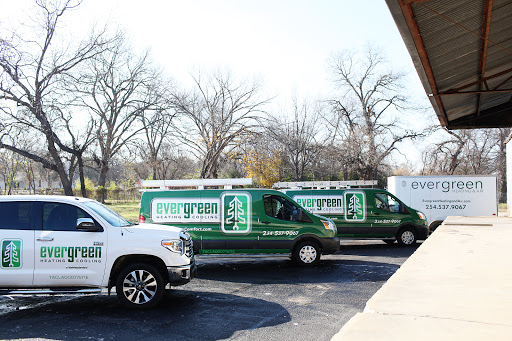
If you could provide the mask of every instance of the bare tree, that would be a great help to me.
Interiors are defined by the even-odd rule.
[[[379,168],[402,141],[419,137],[422,133],[402,128],[400,124],[408,110],[408,98],[404,95],[406,91],[401,84],[403,78],[402,74],[387,69],[381,52],[371,47],[367,47],[363,55],[348,51],[344,51],[332,57],[330,64],[335,83],[341,92],[338,98],[329,101],[332,106],[332,116],[327,119],[332,133],[332,142],[343,145],[341,154],[350,164],[355,165],[362,178],[377,179]]]
[[[76,81],[74,90],[78,95],[79,105],[86,109],[91,115],[95,123],[95,134],[98,151],[92,156],[99,171],[98,185],[104,187],[110,167],[111,160],[117,155],[144,129],[144,125],[139,123],[147,123],[143,117],[149,112],[156,110],[165,110],[167,105],[159,83],[159,77],[160,71],[152,68],[147,52],[140,56],[134,56],[123,35],[118,35],[109,49],[89,60],[86,68]]]
[[[191,151],[201,163],[200,178],[214,178],[218,177],[219,161],[222,155],[230,152],[254,127],[258,126],[258,121],[264,105],[270,101],[257,99],[260,87],[256,82],[240,81],[235,81],[229,73],[218,72],[206,75],[203,79],[201,74],[193,78],[196,86],[193,92],[174,95],[174,104],[181,120],[177,126],[178,139],[184,144],[189,147]]]
[[[78,5],[71,0],[55,3],[51,3],[44,0],[36,0],[41,20],[39,24],[40,31],[35,32],[35,38],[24,37],[14,34],[9,38],[2,39],[0,46],[0,97],[12,105],[2,106],[2,112],[4,117],[0,142],[0,147],[10,150],[41,164],[46,168],[57,172],[66,195],[73,195],[69,174],[62,156],[63,152],[72,153],[73,151],[59,136],[59,131],[55,126],[57,121],[52,106],[59,78],[71,71],[79,65],[101,53],[106,42],[102,40],[102,34],[91,34],[90,39],[79,44],[74,48],[70,46],[61,48],[54,43],[60,20],[65,13]],[[36,135],[40,134],[44,136],[49,158],[39,155],[32,150],[21,149],[20,146],[11,144],[6,139],[11,132],[12,126],[23,127]]]
[[[174,126],[172,121],[175,116],[175,112],[168,110],[157,110],[150,115],[142,117],[142,121],[144,139],[141,139],[138,145],[140,156],[151,169],[151,179],[168,179],[172,178],[179,156],[179,152],[175,142],[172,138]]]
[[[292,114],[280,113],[278,117],[271,118],[267,127],[267,131],[277,145],[281,146],[282,151],[281,155],[285,162],[291,169],[293,173],[293,177],[296,181],[305,180],[305,173],[307,169],[311,167],[320,154],[319,154],[323,147],[320,122],[320,110],[319,103],[310,104],[307,100],[300,103],[298,99],[294,97],[292,105]]]

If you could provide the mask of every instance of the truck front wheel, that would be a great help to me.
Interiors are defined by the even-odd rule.
[[[412,228],[408,227],[404,227],[398,232],[397,237],[396,239],[400,246],[410,246],[415,245],[417,240],[415,231]]]
[[[124,306],[132,308],[150,308],[156,306],[161,299],[165,291],[165,286],[162,275],[157,268],[150,264],[142,263],[135,263],[127,266],[120,271],[116,281],[116,293],[120,301]]]
[[[315,242],[306,241],[299,244],[294,250],[293,254],[293,258],[299,265],[306,266],[314,266],[318,264],[320,260],[321,254],[320,249]]]

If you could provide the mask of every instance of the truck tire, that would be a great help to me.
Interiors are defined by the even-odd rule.
[[[315,242],[311,241],[306,241],[297,245],[294,250],[292,258],[301,266],[314,266],[318,264],[320,260],[321,255],[320,248]]]
[[[397,235],[397,241],[400,246],[412,246],[416,244],[417,239],[416,234],[413,228],[409,227],[405,227],[400,229]]]
[[[145,263],[135,263],[127,266],[121,270],[116,280],[116,293],[121,303],[125,306],[131,308],[151,308],[157,305],[162,298],[165,291],[165,284],[162,275],[155,266]]]

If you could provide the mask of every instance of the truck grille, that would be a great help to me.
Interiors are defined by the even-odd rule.
[[[185,232],[181,232],[180,235],[181,240],[183,240],[185,248],[184,251],[184,253],[187,257],[192,259],[194,257],[193,242],[189,234]]]

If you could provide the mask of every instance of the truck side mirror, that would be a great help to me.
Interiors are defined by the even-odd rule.
[[[96,225],[92,218],[78,218],[77,221],[76,229],[81,231],[90,232],[95,232],[100,230],[100,227]]]

